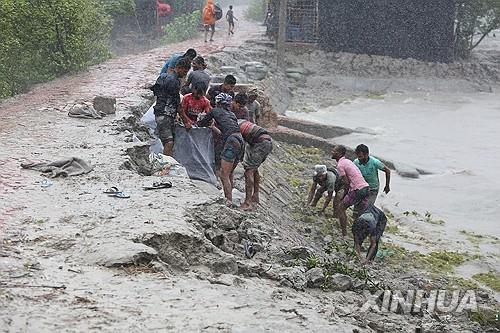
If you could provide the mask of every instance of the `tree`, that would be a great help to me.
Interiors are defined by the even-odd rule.
[[[494,30],[500,28],[500,0],[456,0],[456,17],[455,40],[455,57],[464,59],[469,57],[472,50],[478,46],[483,41],[486,36]]]
[[[49,80],[59,75],[70,72],[79,70],[104,59],[109,56],[108,45],[108,38],[111,24],[109,17],[102,9],[96,0],[1,0],[0,5],[0,69],[0,98],[10,96],[24,91],[32,84]]]

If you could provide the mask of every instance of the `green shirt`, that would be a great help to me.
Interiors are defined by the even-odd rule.
[[[384,170],[385,166],[382,162],[375,158],[370,155],[366,164],[362,164],[358,159],[354,160],[354,163],[359,169],[364,178],[369,185],[371,190],[379,190],[379,183],[378,170]]]

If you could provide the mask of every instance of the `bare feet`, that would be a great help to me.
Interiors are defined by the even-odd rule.
[[[251,203],[244,202],[244,203],[240,205],[240,209],[247,210],[253,209],[252,208],[252,207]]]

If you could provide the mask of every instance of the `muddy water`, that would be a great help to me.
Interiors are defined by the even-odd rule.
[[[338,138],[334,141],[353,147],[360,143],[366,143],[374,154],[396,162],[400,162],[432,172],[432,175],[422,176],[418,179],[407,179],[395,176],[392,183],[392,192],[388,195],[382,195],[379,200],[379,204],[408,211],[429,212],[433,214],[433,218],[445,220],[444,229],[446,235],[463,230],[500,237],[500,229],[498,221],[500,214],[500,180],[496,166],[500,164],[500,156],[496,153],[500,135],[498,124],[500,123],[500,94],[488,93],[462,94],[436,93],[394,93],[374,98],[358,98],[312,113],[296,113],[288,112],[288,116],[356,129],[360,132]]]

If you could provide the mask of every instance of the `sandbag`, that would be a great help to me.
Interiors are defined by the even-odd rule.
[[[190,178],[207,182],[217,186],[217,179],[215,175],[215,163],[214,142],[212,132],[212,130],[208,128],[192,128],[189,132],[183,127],[177,124],[175,131],[174,158],[185,167]]]

